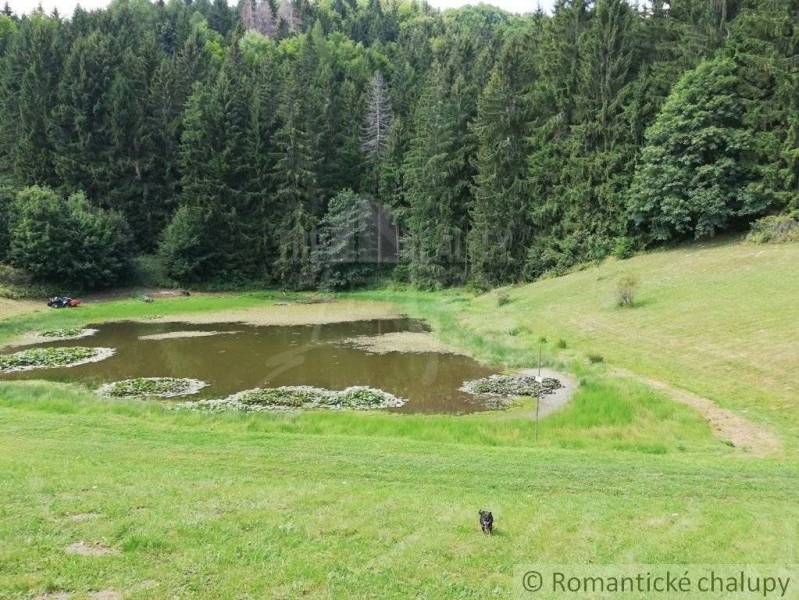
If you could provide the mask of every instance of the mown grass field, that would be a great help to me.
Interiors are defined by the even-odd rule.
[[[0,383],[0,598],[22,598],[65,591],[80,599],[100,590],[115,590],[127,598],[397,597],[456,598],[508,597],[514,563],[799,563],[799,473],[793,436],[799,419],[788,392],[795,380],[794,363],[796,281],[787,281],[799,254],[799,246],[761,247],[722,244],[648,255],[505,291],[512,301],[499,307],[495,293],[476,297],[464,291],[439,293],[381,290],[351,295],[361,299],[388,300],[430,321],[439,335],[487,361],[516,367],[536,364],[539,336],[546,336],[545,360],[570,366],[583,385],[568,408],[542,422],[539,442],[534,441],[528,402],[508,412],[461,417],[376,414],[208,415],[170,411],[155,403],[102,401],[82,388],[42,383]],[[110,320],[249,308],[270,310],[284,295],[262,292],[224,296],[196,296],[145,304],[133,299],[12,317],[0,322],[0,341],[27,332]],[[700,415],[637,382],[612,374],[616,365],[697,391],[776,430],[786,446],[784,454],[766,459],[754,458],[714,437]],[[613,307],[613,278],[633,270],[642,279],[638,306],[627,311]],[[724,360],[740,366],[744,386],[762,381],[746,369],[759,365],[779,383],[751,396],[730,383]],[[113,553],[101,556],[69,555],[64,549],[79,541],[101,544]],[[490,507],[496,517],[497,535],[487,538],[478,531],[477,509]],[[584,355],[601,352],[606,363],[591,366]],[[728,349],[723,360],[707,348]],[[758,285],[747,280],[747,263]]]
[[[123,404],[105,408],[78,392],[44,385],[8,385],[3,389],[0,453],[3,504],[0,515],[0,595],[25,598],[32,591],[121,590],[130,598],[343,597],[401,597],[458,598],[507,597],[514,563],[796,562],[799,469],[778,462],[674,453],[659,455],[622,451],[542,449],[481,444],[477,438],[461,444],[396,438],[391,430],[363,435],[326,434],[323,421],[314,433],[281,432],[273,416],[215,418],[170,414],[152,407]],[[107,556],[73,556],[63,550],[80,540],[104,543],[118,553]],[[498,534],[488,539],[478,532],[476,510],[490,506],[497,519]]]

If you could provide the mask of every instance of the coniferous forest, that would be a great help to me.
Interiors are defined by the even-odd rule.
[[[530,280],[610,255],[622,257],[649,247],[747,230],[757,218],[799,210],[799,0],[655,0],[642,4],[616,0],[559,0],[551,14],[512,15],[486,5],[440,12],[421,2],[402,0],[244,0],[235,8],[223,0],[116,0],[104,11],[17,16],[8,5],[0,16],[0,261],[42,280],[86,289],[125,283],[135,256],[155,256],[170,279],[185,285],[254,283],[294,289],[350,287],[380,275],[427,288],[468,284],[480,288]],[[360,245],[381,244],[377,260],[365,260]]]

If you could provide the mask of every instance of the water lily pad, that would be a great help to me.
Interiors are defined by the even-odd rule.
[[[197,379],[164,377],[149,377],[147,378],[134,378],[115,382],[103,385],[97,390],[100,395],[117,398],[135,398],[154,397],[167,398],[195,394],[208,385],[207,383]]]
[[[71,328],[66,328],[42,331],[39,335],[44,338],[59,339],[72,339],[94,335],[99,330],[95,329],[75,327]]]
[[[465,392],[476,395],[513,397],[528,396],[533,397],[551,392],[561,387],[560,383],[557,379],[544,377],[540,381],[534,377],[523,375],[514,376],[504,375],[493,375],[488,377],[465,382],[460,389]]]
[[[406,400],[378,389],[361,386],[355,386],[339,391],[307,386],[285,386],[273,388],[257,388],[236,393],[226,398],[181,403],[178,407],[196,410],[207,410],[212,411],[235,410],[246,412],[254,412],[270,410],[309,409],[348,409],[363,410],[399,407],[405,404]]]
[[[114,349],[99,347],[52,347],[48,348],[33,348],[16,352],[11,354],[0,355],[0,373],[9,373],[44,368],[70,367],[102,360],[108,358],[114,354]]]

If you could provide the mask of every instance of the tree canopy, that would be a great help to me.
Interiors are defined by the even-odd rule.
[[[289,288],[344,287],[366,282],[386,265],[343,262],[334,258],[352,239],[373,236],[353,215],[390,209],[400,250],[394,277],[426,288],[470,284],[482,288],[535,278],[626,249],[741,230],[761,216],[799,208],[799,2],[795,0],[679,0],[639,3],[626,0],[558,0],[552,12],[513,15],[485,5],[441,12],[417,1],[245,0],[230,8],[225,0],[167,1],[115,0],[107,9],[70,15],[0,13],[0,182],[5,198],[29,186],[45,186],[60,198],[82,198],[58,204],[66,214],[110,215],[131,253],[158,253],[172,278],[192,284],[248,282]],[[28,219],[17,201],[4,202],[0,238],[21,265],[23,249],[14,250],[14,219]],[[60,277],[59,265],[34,266],[54,254],[27,261],[40,277]],[[43,195],[23,193],[23,204]],[[350,221],[357,231],[341,232]]]

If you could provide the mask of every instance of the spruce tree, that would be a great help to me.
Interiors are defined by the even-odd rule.
[[[275,202],[280,220],[276,230],[278,257],[275,263],[276,276],[279,282],[290,287],[301,288],[311,286],[314,278],[312,255],[316,242],[316,230],[323,206],[318,180],[319,150],[315,145],[314,123],[310,118],[313,98],[307,96],[304,81],[313,67],[311,59],[299,62],[299,68],[291,70],[286,74],[282,91],[279,111],[280,125],[275,137],[275,157],[273,177],[276,185]]]
[[[634,134],[628,123],[627,110],[631,100],[631,90],[641,63],[636,51],[638,20],[636,13],[624,0],[599,0],[593,12],[590,23],[582,41],[578,80],[575,92],[575,123],[572,129],[570,160],[565,171],[566,183],[565,194],[561,200],[564,204],[563,224],[567,234],[575,238],[579,259],[598,259],[609,253],[615,240],[626,233],[626,193],[632,177],[637,149]]]
[[[116,68],[111,39],[102,33],[94,32],[87,36],[79,38],[74,42],[65,62],[63,74],[58,91],[58,106],[55,119],[56,157],[56,172],[65,185],[72,190],[82,190],[92,199],[108,207],[107,200],[102,195],[117,183],[109,167],[109,156],[112,146],[110,93]]]
[[[55,185],[59,183],[54,171],[56,159],[52,128],[54,115],[58,101],[57,92],[62,60],[62,23],[36,12],[26,19],[23,19],[4,60],[0,90],[0,103],[3,125],[0,129],[0,144],[17,180],[24,184],[44,184]]]
[[[404,260],[408,265],[411,280],[419,286],[431,288],[462,284],[468,276],[465,247],[467,182],[459,178],[464,158],[456,133],[457,104],[445,97],[438,71],[434,70],[418,103],[414,120],[414,131],[404,165],[407,203],[406,222],[407,239],[404,249]]]
[[[524,260],[532,232],[529,216],[529,196],[526,159],[529,118],[522,91],[528,82],[513,79],[514,65],[504,65],[495,69],[479,101],[478,117],[473,129],[478,141],[474,198],[470,209],[471,227],[468,236],[468,247],[472,279],[480,286],[489,286],[516,280],[521,276]]]

